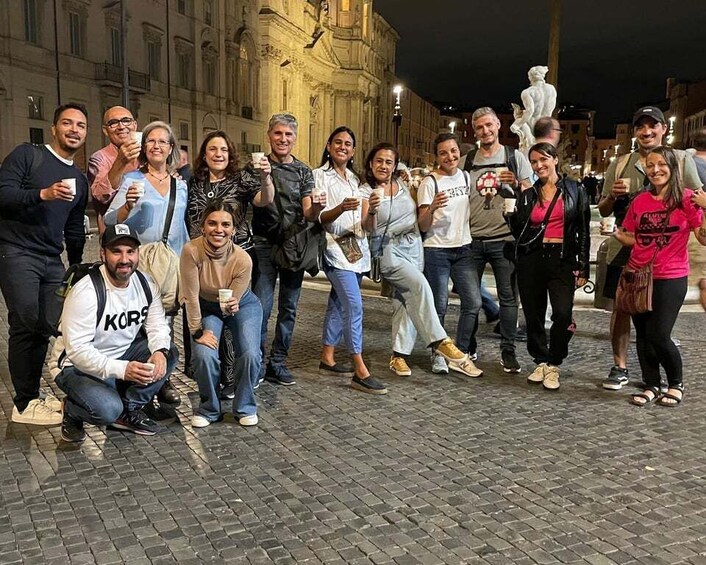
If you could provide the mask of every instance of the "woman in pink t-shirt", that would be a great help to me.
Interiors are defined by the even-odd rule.
[[[676,154],[670,147],[657,147],[646,157],[646,176],[650,183],[648,189],[636,196],[629,207],[621,229],[614,234],[623,245],[632,247],[628,268],[639,269],[653,260],[653,288],[652,311],[632,316],[636,331],[637,351],[645,387],[643,391],[632,396],[631,402],[638,406],[644,406],[656,401],[663,406],[675,407],[683,399],[682,362],[680,352],[671,339],[671,333],[686,294],[689,270],[689,260],[687,248],[690,232],[694,232],[699,243],[706,246],[706,226],[701,206],[706,205],[706,194],[683,187]],[[668,392],[660,396],[660,365],[664,367],[669,387]]]

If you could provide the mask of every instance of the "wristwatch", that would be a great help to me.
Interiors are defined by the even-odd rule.
[[[199,339],[203,336],[204,332],[204,330],[203,329],[199,329],[191,334],[194,340],[198,340]]]
[[[162,352],[166,360],[169,356],[169,349],[165,348],[161,348],[156,351],[157,352]]]

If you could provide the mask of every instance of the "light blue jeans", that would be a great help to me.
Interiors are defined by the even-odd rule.
[[[353,355],[362,353],[363,339],[362,329],[363,317],[363,309],[360,285],[363,275],[352,271],[339,269],[325,264],[324,271],[332,286],[325,315],[322,340],[323,345],[330,346],[337,346],[343,337],[349,352]]]
[[[382,275],[396,290],[393,300],[392,335],[393,351],[404,354],[410,354],[413,350],[415,341],[418,333],[427,347],[432,343],[445,339],[447,335],[438,318],[431,289],[423,273],[424,261],[422,242],[420,235],[416,233],[411,233],[398,237],[386,237],[383,243],[383,254],[381,262]]]
[[[262,320],[262,308],[258,299],[250,290],[246,290],[240,300],[239,309],[233,316],[223,316],[219,303],[200,300],[203,329],[211,331],[219,342],[224,325],[231,330],[235,355],[234,372],[236,383],[232,409],[236,417],[256,414],[257,408],[254,389],[259,379],[261,363],[260,340],[260,331]],[[219,395],[220,381],[220,367],[219,348],[213,349],[197,342],[192,337],[192,363],[195,379],[198,385],[201,402],[195,412],[213,422],[221,416],[221,404]]]

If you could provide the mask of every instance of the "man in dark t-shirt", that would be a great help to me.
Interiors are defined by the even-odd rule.
[[[268,135],[271,151],[268,157],[272,167],[271,173],[275,189],[274,201],[266,207],[254,207],[252,226],[255,251],[252,289],[260,300],[263,308],[263,317],[261,333],[261,346],[263,357],[264,378],[271,382],[287,386],[296,384],[285,363],[287,358],[295,323],[297,307],[304,275],[304,270],[295,271],[277,266],[272,259],[272,252],[283,227],[313,219],[321,210],[319,204],[311,218],[306,218],[302,200],[311,194],[314,184],[313,174],[310,168],[291,154],[296,141],[298,123],[294,116],[285,113],[273,115],[269,122]],[[275,286],[279,277],[278,305],[275,332],[267,364],[264,359],[267,337],[267,325],[273,307]]]
[[[82,105],[71,103],[58,107],[54,114],[51,143],[42,147],[23,144],[15,148],[7,157],[0,172],[0,286],[8,311],[9,338],[8,343],[8,364],[15,393],[12,422],[45,425],[58,425],[62,422],[61,403],[50,395],[40,398],[40,381],[49,339],[57,325],[61,307],[54,293],[61,283],[65,269],[60,256],[66,246],[69,263],[81,263],[85,240],[83,220],[88,196],[88,183],[84,174],[73,162],[73,157],[85,142],[87,130],[87,111]]]

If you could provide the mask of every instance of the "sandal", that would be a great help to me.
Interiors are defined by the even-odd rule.
[[[683,383],[675,386],[670,386],[667,392],[662,395],[658,402],[659,406],[670,407],[674,407],[678,406],[682,402],[684,394],[684,388]],[[669,391],[679,391],[679,396],[670,393]],[[667,402],[664,400],[667,399]]]
[[[632,396],[631,403],[636,406],[643,407],[648,405],[656,401],[660,398],[660,391],[658,387],[646,387],[641,393],[633,394]],[[651,395],[646,394],[651,392]]]

